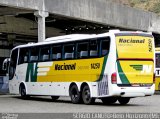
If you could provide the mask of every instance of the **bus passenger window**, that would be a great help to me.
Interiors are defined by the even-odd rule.
[[[74,57],[74,53],[75,49],[74,44],[66,44],[68,45],[64,45],[64,59],[73,59]]]
[[[57,46],[52,46],[52,56],[51,54],[52,60],[57,60],[62,59],[62,49],[61,45],[55,45]]]
[[[19,60],[18,64],[28,63],[26,62],[28,62],[29,54],[29,50],[26,48],[21,48],[20,51]]]
[[[30,58],[30,62],[37,62],[39,57],[39,48],[37,47],[32,47],[31,50]]]
[[[101,56],[104,56],[108,54],[109,53],[110,43],[110,38],[108,37],[106,38],[101,38]]]
[[[88,42],[82,42],[84,43],[80,43],[76,46],[78,46],[77,51],[77,58],[87,58],[88,56]]]
[[[89,54],[90,52],[90,57],[98,57],[98,45],[97,40],[91,40],[90,43],[90,49]]]
[[[51,58],[49,57],[50,53],[50,47],[48,46],[44,47],[42,47],[40,51],[40,59],[41,57],[40,61],[47,61]]]

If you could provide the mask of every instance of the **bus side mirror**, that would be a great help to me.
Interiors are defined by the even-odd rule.
[[[2,70],[5,71],[7,70],[7,63],[4,63],[2,66]]]
[[[3,61],[2,68],[3,71],[7,71],[8,69],[9,64],[10,60],[11,59],[7,58]]]

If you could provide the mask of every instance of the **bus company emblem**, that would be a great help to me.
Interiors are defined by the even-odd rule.
[[[130,65],[130,67],[131,67],[137,71],[141,71],[141,73],[150,73],[152,70],[152,65]]]
[[[131,67],[137,71],[142,71],[143,67],[143,65],[130,65],[130,67]]]
[[[63,65],[55,64],[55,70],[75,70],[76,68],[76,63],[72,64],[66,64],[64,63]]]
[[[119,39],[119,43],[145,43],[145,39],[141,40],[136,39],[136,40],[131,39],[133,38],[129,39],[125,39],[121,38]]]

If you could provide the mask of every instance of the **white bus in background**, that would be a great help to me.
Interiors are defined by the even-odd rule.
[[[101,34],[87,35],[77,34],[55,37],[46,39],[46,41],[38,43],[29,44],[25,45],[21,45],[14,48],[11,53],[11,58],[9,70],[9,87],[10,93],[15,94],[20,94],[22,98],[27,98],[30,96],[42,95],[51,96],[54,101],[60,97],[58,96],[70,96],[72,103],[81,103],[90,104],[94,103],[95,99],[101,99],[104,104],[109,104],[114,103],[118,100],[120,104],[127,104],[131,98],[149,96],[153,95],[155,87],[154,80],[154,39],[152,34],[144,32],[118,31],[120,30],[111,30],[107,33]]]

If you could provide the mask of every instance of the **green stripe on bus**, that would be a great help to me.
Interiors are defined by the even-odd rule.
[[[37,72],[38,66],[37,68],[38,63],[35,63],[35,67],[34,68],[34,63],[28,63],[26,75],[25,81],[28,82],[29,82],[29,77],[31,80],[31,82],[37,82]]]
[[[105,57],[104,55],[104,59],[102,67],[101,73],[98,80],[97,81],[97,82],[102,80],[104,72],[105,69],[108,56],[107,54]]]
[[[121,81],[123,85],[124,84],[130,84],[130,83],[127,77],[123,71],[119,61],[117,60],[118,73]],[[118,60],[118,51],[116,49],[116,55]]]
[[[129,84],[130,83],[127,77],[123,71],[119,61],[117,61],[118,73],[120,78],[122,82],[122,84]]]

